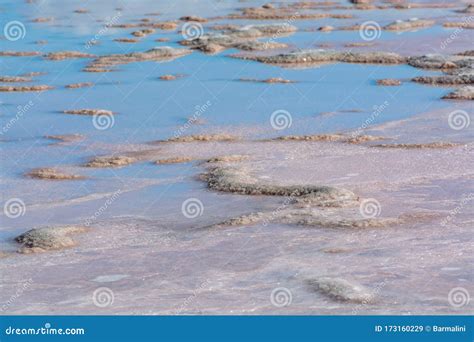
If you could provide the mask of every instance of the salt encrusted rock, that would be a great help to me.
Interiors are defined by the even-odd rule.
[[[109,27],[118,28],[122,28],[126,29],[131,28],[148,28],[166,30],[174,30],[178,27],[178,23],[175,21],[156,22],[148,21],[141,21],[138,23],[134,23],[114,24]]]
[[[102,56],[97,58],[88,65],[84,71],[93,72],[106,72],[111,70],[110,67],[122,64],[126,64],[135,62],[154,61],[169,61],[192,53],[192,51],[187,49],[179,49],[168,47],[158,47],[142,52],[136,52],[125,54],[118,54]]]
[[[204,23],[202,22],[207,22],[208,20],[204,18],[198,16],[192,15],[188,15],[190,16],[184,16],[179,19],[183,21],[197,22]]]
[[[412,81],[419,83],[435,85],[445,85],[449,86],[454,85],[469,85],[474,84],[474,73],[472,69],[464,71],[462,70],[458,73],[439,76],[421,76],[413,78]]]
[[[435,22],[434,20],[425,20],[414,18],[405,21],[399,20],[398,20],[388,25],[383,28],[384,30],[395,31],[405,31],[428,27],[432,26],[436,23]]]
[[[171,80],[175,80],[177,77],[174,75],[163,75],[159,77],[160,80],[164,80],[168,81]]]
[[[443,23],[443,27],[450,28],[457,28],[470,29],[474,29],[474,24],[473,22],[463,21],[459,21],[457,22],[447,22]]]
[[[0,76],[0,82],[10,83],[23,82],[29,82],[33,80],[29,77],[17,76]]]
[[[318,135],[297,135],[281,136],[272,140],[291,141],[302,141],[335,142],[349,143],[353,144],[386,139],[384,137],[368,135],[362,135],[354,136],[343,134],[320,134]]]
[[[113,112],[109,110],[99,109],[80,109],[76,110],[65,110],[62,112],[66,114],[79,115],[111,115],[115,114]]]
[[[381,64],[401,64],[406,62],[406,58],[394,53],[388,52],[342,52],[331,50],[316,49],[314,50],[305,50],[275,55],[265,56],[251,56],[233,55],[232,57],[243,59],[255,60],[263,63],[281,65],[306,65],[337,62],[356,63]]]
[[[326,214],[318,210],[312,210],[311,207],[318,207],[330,209],[352,206],[358,201],[343,199],[338,200],[326,197],[325,195],[308,195],[308,196],[296,198],[296,206],[291,206],[293,202],[283,205],[272,211],[266,212],[258,212],[231,218],[213,225],[207,228],[220,228],[234,226],[240,226],[260,224],[266,225],[272,223],[303,226],[305,227],[318,228],[343,229],[365,229],[382,228],[398,224],[403,223],[403,220],[399,218],[363,218],[351,216],[345,218],[336,213]],[[301,205],[301,199],[305,200],[306,207]]]
[[[40,17],[30,20],[35,23],[44,23],[53,21],[55,19],[52,17]]]
[[[465,100],[474,100],[474,86],[467,86],[460,88],[444,96],[443,95],[443,99]]]
[[[352,18],[352,14],[340,14],[324,13],[304,12],[300,11],[296,8],[286,7],[276,8],[264,7],[249,7],[241,9],[241,13],[228,15],[227,17],[230,19],[242,19],[265,20],[282,20],[286,19],[291,20],[298,20],[317,19],[328,18],[343,19]]]
[[[143,29],[141,30],[132,32],[131,34],[136,37],[144,37],[155,32],[155,30],[153,29]]]
[[[401,81],[396,79],[380,79],[376,81],[378,85],[387,86],[397,86],[401,85]]]
[[[89,229],[85,227],[77,226],[65,226],[63,227],[49,227],[36,229],[32,229],[16,237],[14,240],[22,245],[18,251],[20,253],[26,254],[43,252],[55,250],[59,250],[75,246],[76,242],[69,236],[71,235],[85,232]]]
[[[271,41],[267,42],[251,41],[245,41],[247,42],[240,43],[235,45],[234,47],[240,50],[249,51],[260,51],[274,49],[280,49],[288,47],[288,45],[284,43],[273,42]]]
[[[161,159],[156,161],[155,164],[159,165],[168,164],[174,164],[185,163],[193,161],[194,159],[190,157],[173,157],[175,158]]]
[[[461,13],[474,13],[474,4],[468,4],[468,5],[465,9],[461,10],[458,11]]]
[[[352,42],[354,43],[349,43],[343,45],[346,47],[365,47],[372,46],[375,44],[372,42]]]
[[[292,225],[299,225],[309,227],[319,227],[337,229],[359,229],[384,228],[402,223],[401,219],[393,218],[346,218],[338,217],[330,218],[320,215],[316,215],[305,212],[300,213],[296,211],[279,220],[280,223]],[[332,207],[345,206],[344,201],[341,206],[337,201],[333,201],[321,200],[320,202],[322,207]],[[317,205],[317,202],[313,200],[313,205]]]
[[[32,170],[26,174],[27,177],[39,179],[58,180],[73,180],[82,179],[86,178],[84,176],[66,173],[53,168],[38,168]]]
[[[118,38],[114,39],[114,41],[124,43],[135,43],[139,42],[139,39],[133,38]]]
[[[451,148],[459,146],[459,144],[447,142],[433,142],[429,143],[414,143],[410,144],[410,143],[389,144],[385,144],[371,145],[371,147],[382,148],[387,148],[410,149],[440,149]]]
[[[241,169],[226,167],[214,167],[201,176],[211,189],[220,191],[251,195],[284,196],[290,196],[299,197],[307,195],[324,196],[325,198],[340,199],[356,199],[356,197],[351,191],[327,186],[301,185],[280,185],[268,183],[252,177],[247,173],[245,169]]]
[[[52,86],[44,85],[35,85],[31,86],[0,86],[0,92],[30,92],[34,91],[36,92],[49,90],[54,88]]]
[[[191,47],[193,49],[197,49],[207,53],[216,53],[226,49],[233,48],[250,51],[266,50],[287,47],[286,44],[275,42],[273,40],[263,41],[257,41],[258,38],[267,37],[277,38],[294,33],[297,29],[295,26],[287,24],[263,24],[259,25],[249,25],[242,27],[227,26],[222,28],[223,33],[215,33],[204,35],[193,40],[186,40],[180,41],[180,44]]]
[[[102,156],[93,158],[83,166],[87,167],[96,168],[108,168],[121,167],[129,165],[137,161],[136,159],[131,157],[125,156]]]
[[[45,57],[46,59],[51,60],[56,60],[54,61],[61,60],[71,59],[82,58],[93,58],[96,56],[94,55],[78,51],[58,51],[60,52],[56,52],[48,53]]]
[[[318,277],[320,278],[308,279],[306,282],[312,289],[334,300],[355,303],[369,303],[374,300],[374,294],[365,287],[358,284],[352,283],[344,279],[327,277]]]
[[[412,66],[419,68],[430,69],[437,69],[446,70],[460,68],[472,68],[474,65],[474,60],[468,57],[462,56],[449,56],[438,54],[426,54],[428,55],[417,56],[413,56],[408,58],[407,63]]]
[[[93,83],[89,82],[85,82],[83,83],[75,83],[66,85],[65,87],[68,88],[72,89],[79,88],[89,87],[93,86]]]
[[[293,81],[289,80],[277,77],[278,78],[270,78],[261,80],[257,79],[248,78],[244,78],[238,79],[241,81],[246,82],[265,83],[281,83],[285,84],[290,83],[296,83]]]
[[[85,14],[91,12],[87,9],[81,8],[74,10],[74,13],[81,14]]]
[[[166,140],[158,141],[158,143],[163,142],[198,142],[221,141],[234,141],[238,140],[238,137],[232,135],[226,134],[210,134],[208,135],[194,135],[188,136],[174,137]]]
[[[334,30],[334,27],[332,26],[326,25],[328,26],[322,26],[318,28],[318,31],[325,32],[329,32]]]
[[[465,56],[474,57],[474,50],[468,50],[455,54],[458,56]]]
[[[226,156],[221,156],[212,158],[207,160],[207,163],[221,163],[238,162],[243,161],[248,159],[248,156],[244,155],[224,155]]]
[[[3,57],[17,57],[32,56],[36,56],[41,55],[41,52],[37,51],[0,51],[0,56]]]

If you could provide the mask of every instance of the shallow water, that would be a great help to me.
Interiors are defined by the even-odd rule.
[[[15,197],[25,203],[25,214],[15,219],[1,214],[0,247],[8,256],[1,259],[2,288],[0,302],[9,302],[3,313],[54,314],[370,314],[395,313],[404,314],[465,313],[472,311],[472,303],[457,307],[447,301],[450,289],[461,287],[472,294],[472,204],[464,204],[446,228],[439,223],[467,195],[472,193],[472,125],[459,132],[448,128],[447,115],[457,108],[472,114],[472,104],[467,101],[452,102],[440,99],[452,88],[427,86],[408,81],[413,77],[442,74],[405,65],[332,64],[301,68],[286,68],[228,57],[241,51],[230,49],[213,56],[197,51],[169,62],[140,62],[117,66],[111,73],[89,73],[81,71],[91,59],[46,60],[41,57],[0,57],[0,75],[18,76],[31,72],[45,73],[24,84],[46,84],[55,88],[44,92],[0,92],[2,126],[8,128],[1,137],[2,169],[2,204]],[[125,4],[120,1],[100,1],[87,3],[88,14],[72,12],[84,6],[81,1],[40,0],[33,3],[0,1],[2,21],[20,20],[26,27],[25,38],[14,41],[0,40],[1,50],[49,52],[71,50],[101,55],[141,52],[159,46],[181,47],[182,33],[178,30],[159,30],[135,44],[117,43],[113,39],[128,37],[137,28],[108,28],[102,31],[104,22],[129,23],[150,17],[162,22],[191,14],[211,18],[238,12],[238,8],[263,5],[266,1],[190,1],[160,2],[140,0]],[[346,187],[362,198],[376,197],[382,204],[384,218],[420,212],[438,215],[436,220],[405,223],[397,227],[348,230],[275,224],[211,229],[207,226],[244,214],[271,211],[282,204],[282,197],[248,196],[210,191],[197,175],[206,171],[205,159],[228,154],[249,154],[255,159],[237,165],[247,165],[262,180],[271,180],[283,184],[316,184]],[[472,49],[471,32],[462,31],[445,50],[438,45],[454,31],[440,26],[441,21],[459,21],[466,15],[454,12],[466,6],[455,1],[457,8],[394,10],[328,10],[332,13],[353,13],[352,19],[292,20],[299,32],[275,40],[289,44],[290,50],[315,48],[327,42],[336,50],[399,52],[403,55],[456,52]],[[368,147],[334,143],[260,143],[251,140],[287,135],[351,132],[361,127],[375,112],[370,134],[382,135],[399,143],[447,140],[463,144],[453,150],[376,151]],[[72,249],[29,255],[18,254],[14,237],[30,228],[91,222],[91,231],[74,239],[80,243]],[[382,26],[401,18],[436,18],[436,26],[403,33],[383,31],[373,47],[345,48],[345,43],[363,42],[358,31],[307,32],[322,25],[347,26],[375,19]],[[306,280],[321,276],[346,279],[376,291],[376,302],[363,305],[336,301],[308,288]],[[79,166],[94,156],[129,153],[151,149],[153,156],[123,168],[85,168]],[[239,143],[146,144],[171,137],[177,134],[230,133],[249,139]],[[54,181],[25,178],[24,173],[37,167],[57,167],[88,177],[80,180]],[[64,109],[99,108],[114,111],[114,125],[106,130],[95,129],[91,116],[63,114]],[[115,295],[115,302],[104,309],[91,301],[95,288],[107,285]],[[213,24],[247,24],[282,23],[286,20],[235,20],[220,18],[202,24],[206,33]],[[291,292],[292,302],[283,308],[271,304],[271,291],[282,286]],[[272,128],[271,114],[281,109],[291,114],[291,126],[281,131]],[[183,216],[182,204],[192,197],[202,202],[201,215],[192,219]],[[194,157],[192,162],[174,165],[155,165],[152,161],[176,156]],[[82,134],[83,141],[59,144],[44,135]],[[279,77],[296,82],[287,85],[238,81],[247,78],[263,79]],[[404,82],[400,87],[376,86],[376,79],[397,78]],[[66,84],[92,81],[93,87],[66,90]],[[40,17],[55,17],[50,23],[35,23],[30,20]],[[181,74],[175,81],[162,81],[160,75]],[[188,118],[196,114],[203,123],[187,125]],[[18,297],[14,294],[26,281],[28,285]],[[98,45],[85,45],[98,34]],[[155,42],[156,38],[169,38],[170,42]],[[39,40],[48,40],[43,46],[34,43]],[[340,252],[324,252],[329,247]],[[113,202],[103,208],[109,198]]]

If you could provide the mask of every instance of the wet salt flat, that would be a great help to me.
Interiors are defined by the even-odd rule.
[[[271,3],[260,1],[134,1],[66,2],[41,0],[29,2],[0,1],[4,36],[0,41],[0,95],[2,127],[0,142],[2,154],[0,260],[2,314],[467,314],[472,312],[473,147],[472,142],[472,11],[465,2],[453,1],[432,9],[434,2],[417,2],[402,10],[400,2],[374,2],[370,5],[355,5],[348,1]],[[420,20],[434,21],[428,25],[408,30],[389,31],[383,28],[397,20],[420,24]],[[48,60],[48,53],[72,51],[94,56]],[[430,85],[412,81],[418,77],[449,77],[448,84]],[[45,91],[5,91],[3,87],[29,87],[35,84],[53,87]],[[464,99],[450,100],[442,98],[456,89],[465,89]],[[131,34],[155,24],[153,33],[138,38]],[[385,86],[376,84],[379,79],[398,80],[401,85]],[[268,63],[260,56],[276,56],[285,63]],[[64,112],[85,109],[97,110],[82,116]],[[24,82],[9,82],[7,77],[32,77]],[[251,19],[248,13],[264,13],[268,18]],[[204,41],[219,34],[221,45]],[[464,23],[462,28],[446,28],[448,22]],[[138,39],[133,43],[116,42],[116,38]],[[20,52],[38,52],[29,56],[11,56]],[[287,44],[274,49],[267,49],[270,43]],[[233,34],[248,37],[236,43]],[[74,89],[66,85],[91,83]],[[329,33],[318,28],[332,25]],[[171,58],[166,54],[185,52]],[[294,26],[294,32],[280,33]],[[258,42],[266,43],[257,51]]]

